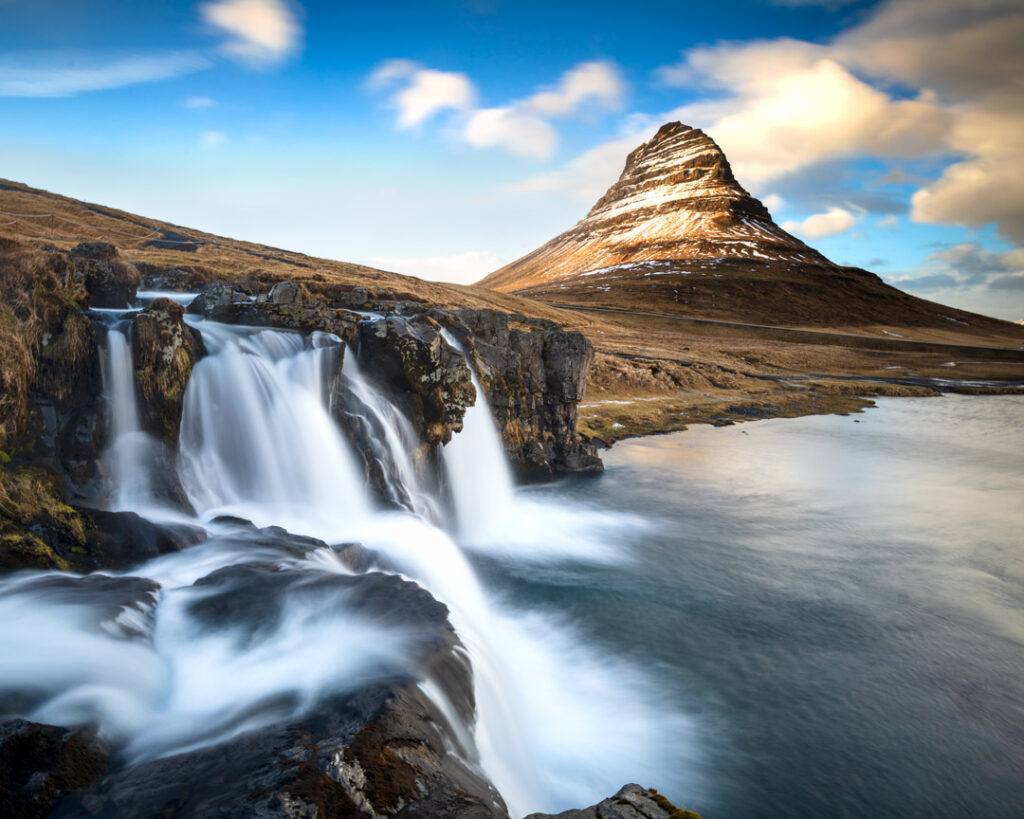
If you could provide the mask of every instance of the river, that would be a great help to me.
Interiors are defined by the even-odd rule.
[[[572,480],[528,490],[528,495],[597,514],[638,517],[644,522],[615,544],[618,560],[540,562],[491,552],[475,558],[486,582],[506,589],[512,602],[575,622],[584,640],[649,671],[668,712],[688,715],[688,729],[679,736],[668,730],[652,740],[669,753],[683,748],[690,763],[670,781],[644,780],[706,817],[1017,817],[1024,799],[1024,396],[885,399],[864,414],[774,420],[623,441],[603,455],[608,471],[597,481]]]

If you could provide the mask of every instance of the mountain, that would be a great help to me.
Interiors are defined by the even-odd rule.
[[[940,331],[1007,332],[1010,324],[921,300],[885,284],[879,277],[862,269],[839,266],[775,224],[767,208],[740,186],[722,149],[703,131],[675,122],[662,126],[655,136],[629,154],[622,175],[579,223],[534,251],[485,277],[479,284],[495,290],[558,304],[652,312],[759,324],[838,328],[855,332],[877,332],[886,327],[933,328]]]

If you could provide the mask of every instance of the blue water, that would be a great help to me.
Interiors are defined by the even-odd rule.
[[[559,616],[574,624],[582,640],[632,661],[652,676],[668,713],[688,715],[688,731],[667,730],[656,740],[668,755],[685,748],[690,762],[673,781],[645,781],[709,819],[756,817],[1024,817],[1024,397],[889,398],[864,414],[771,420],[725,428],[697,427],[685,432],[621,442],[604,455],[608,472],[597,480],[570,480],[525,491],[581,510],[608,510],[645,519],[615,544],[620,560],[519,560],[513,555],[476,557],[480,572],[518,605]]]

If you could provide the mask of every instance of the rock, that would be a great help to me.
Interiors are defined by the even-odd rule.
[[[110,512],[73,507],[64,502],[64,494],[60,479],[52,473],[39,467],[4,465],[0,467],[0,572],[27,569],[90,572],[99,569],[123,569],[161,554],[181,549],[205,539],[205,530],[185,525],[156,525],[130,512]]]
[[[301,303],[305,300],[303,296],[302,289],[297,283],[289,281],[277,282],[271,289],[268,296],[270,303],[277,305],[292,305]]]
[[[207,533],[203,528],[182,523],[156,524],[132,512],[113,512],[101,510],[80,510],[92,523],[87,532],[86,548],[93,568],[123,570],[161,555],[176,552],[207,540]]]
[[[66,799],[52,812],[55,817],[185,816],[196,817],[339,817],[428,816],[477,819],[508,817],[499,793],[477,771],[476,756],[416,682],[423,675],[442,690],[460,719],[471,720],[474,709],[471,671],[463,649],[447,619],[447,609],[417,584],[386,574],[341,575],[281,568],[270,564],[226,567],[199,581],[205,593],[196,599],[190,613],[213,628],[229,626],[235,634],[253,634],[279,616],[290,589],[329,605],[343,605],[348,612],[414,636],[414,668],[391,681],[328,697],[303,716],[233,737],[212,747],[167,756],[118,770],[83,794]]]
[[[613,796],[589,808],[569,810],[556,814],[533,813],[524,819],[700,819],[699,815],[690,811],[678,809],[668,800],[652,789],[647,789],[635,784],[628,784]]]
[[[355,286],[350,290],[333,292],[331,299],[331,303],[336,306],[345,308],[356,309],[368,309],[371,301],[371,297],[367,288],[362,286]]]
[[[472,384],[472,377],[463,354],[449,345],[442,337],[440,324],[428,316],[421,314],[408,319],[394,317],[360,324],[359,355],[364,369],[394,396],[415,428],[421,430],[425,444],[432,446],[450,441],[453,433],[461,430],[465,409],[475,402],[475,390]]]
[[[581,333],[563,330],[552,322],[531,320],[494,311],[461,308],[450,318],[452,331],[474,350],[508,454],[521,477],[529,479],[548,479],[559,472],[601,472],[603,466],[593,446],[582,441],[576,431],[577,405],[584,396],[586,377],[594,357],[592,345]],[[521,328],[509,326],[513,319]],[[437,318],[441,311],[432,311]]]
[[[300,285],[290,282],[281,282],[276,284],[266,299],[257,300],[254,292],[250,294],[223,283],[216,283],[207,287],[187,308],[187,312],[202,315],[218,322],[294,330],[306,333],[319,331],[334,334],[349,344],[354,344],[357,338],[357,326],[361,318],[358,314],[329,306],[322,301],[306,299]]]
[[[75,278],[83,283],[88,293],[88,304],[93,307],[127,307],[134,298],[141,281],[140,273],[132,264],[123,260],[115,246],[104,242],[85,242],[77,245],[69,251],[69,256],[76,269]]]
[[[197,297],[187,306],[187,313],[202,315],[208,318],[212,318],[234,304],[246,303],[255,297],[258,288],[246,282],[234,281],[230,282],[214,282],[204,287]]]
[[[102,776],[107,764],[108,748],[90,731],[72,731],[64,728],[18,719],[0,726],[0,815],[14,819],[33,819],[44,816],[62,796],[86,787]]]
[[[194,365],[203,354],[203,345],[200,333],[184,322],[184,307],[164,297],[155,300],[134,318],[131,337],[140,418],[143,428],[173,446],[176,442],[182,414],[184,393]]]
[[[146,289],[184,292],[197,291],[212,281],[215,277],[215,272],[205,267],[195,266],[176,266],[166,267],[146,262],[135,261],[135,265],[141,276],[143,285]]]

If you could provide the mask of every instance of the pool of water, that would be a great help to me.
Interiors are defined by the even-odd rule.
[[[564,552],[549,561],[508,549],[478,553],[473,559],[487,583],[516,607],[548,613],[573,623],[580,640],[647,670],[672,721],[655,741],[673,759],[685,748],[688,761],[669,781],[646,781],[706,817],[1020,817],[1024,805],[1024,397],[890,398],[864,414],[771,420],[725,428],[697,427],[682,433],[624,441],[605,454],[606,475],[523,490],[529,496],[591,514],[635,516],[597,560]],[[675,727],[677,714],[687,715],[685,735]]]

